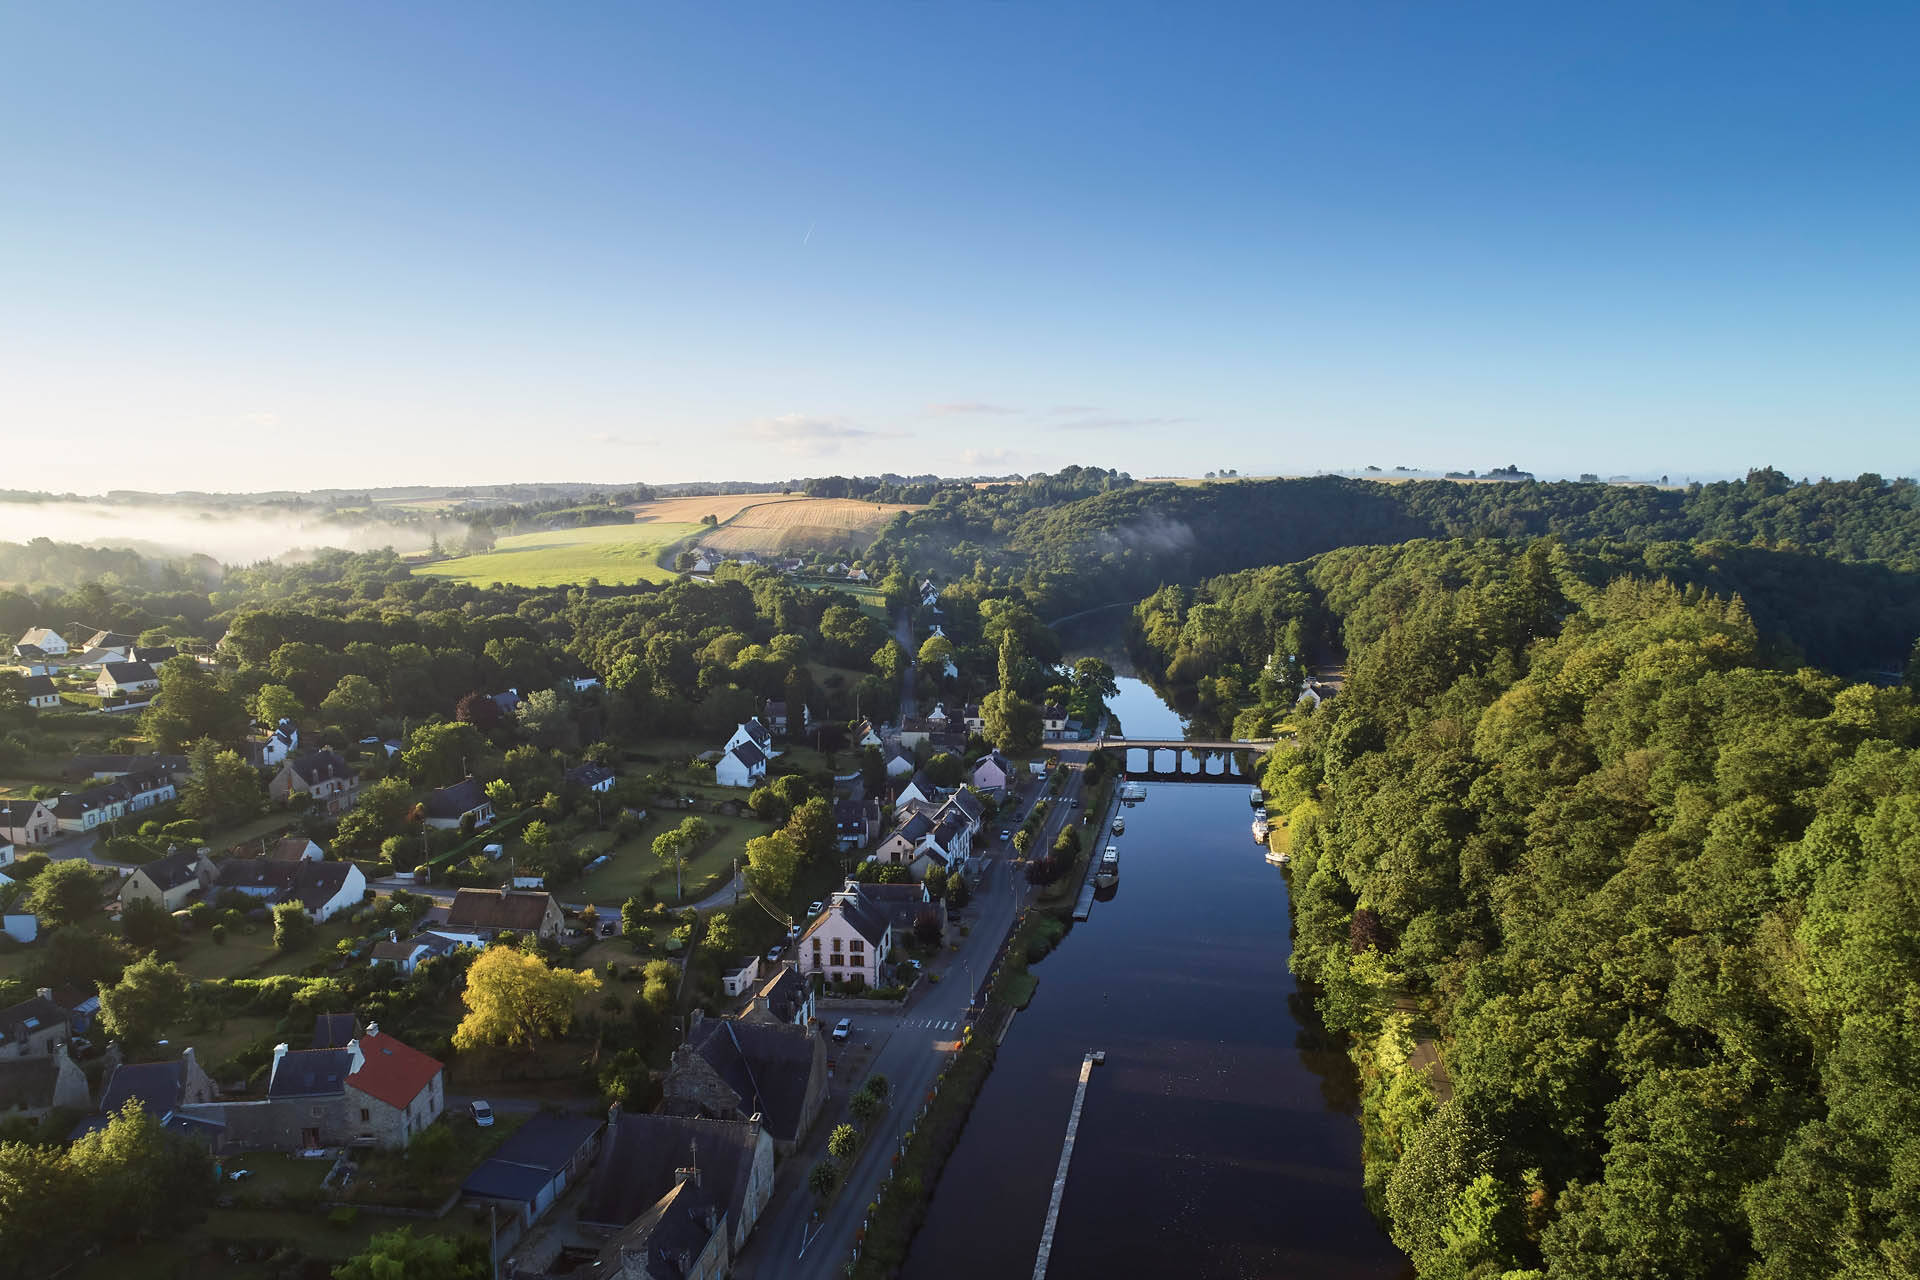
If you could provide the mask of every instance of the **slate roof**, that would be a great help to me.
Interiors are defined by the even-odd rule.
[[[757,717],[741,723],[742,726],[757,745],[764,749],[771,745],[771,734]]]
[[[943,849],[951,850],[956,842],[971,828],[963,814],[953,813],[944,817],[936,827],[935,837]]]
[[[324,1013],[316,1016],[311,1047],[316,1049],[337,1048],[343,1049],[358,1034],[358,1017],[352,1013]]]
[[[426,812],[429,817],[441,819],[456,819],[486,804],[485,792],[478,780],[470,776],[459,782],[432,792],[426,800]]]
[[[0,802],[0,828],[12,829],[24,828],[28,825],[41,802],[32,800]]]
[[[417,938],[402,941],[386,940],[378,943],[371,949],[370,958],[374,960],[391,961],[404,964],[419,950],[428,945]]]
[[[197,878],[200,856],[196,850],[181,850],[144,864],[143,868],[149,879],[163,891],[171,890]]]
[[[21,695],[23,699],[29,699],[58,694],[51,677],[43,675],[23,677],[21,681]]]
[[[765,754],[752,742],[743,742],[732,748],[731,754],[737,758],[749,768],[764,764],[767,758]]]
[[[657,1203],[603,1249],[596,1266],[614,1268],[619,1275],[632,1271],[629,1262],[637,1259],[643,1275],[661,1280],[685,1280],[692,1261],[704,1252],[721,1224],[712,1208],[713,1200],[700,1186],[678,1185],[669,1190]]]
[[[342,891],[353,865],[343,861],[282,861],[271,858],[229,858],[217,867],[219,886],[226,888],[263,888],[271,890],[269,897],[276,902],[298,900],[310,913],[316,912]]]
[[[755,993],[754,998],[765,1003],[769,1012],[784,1021],[791,1021],[805,1003],[806,995],[806,982],[792,964],[782,964],[774,976]]]
[[[543,891],[517,891],[462,888],[458,890],[445,923],[449,929],[478,928],[529,931],[537,930],[543,922],[551,895]]]
[[[48,639],[59,639],[58,634],[49,628],[39,627],[28,628],[22,637],[21,645],[43,646]]]
[[[427,1087],[442,1069],[440,1062],[386,1034],[371,1032],[360,1037],[358,1041],[363,1058],[362,1066],[347,1079],[353,1087],[394,1107],[404,1109]]]
[[[137,661],[156,666],[178,655],[178,649],[174,646],[136,646],[130,651],[130,657]]]
[[[735,1224],[739,1223],[757,1140],[755,1126],[747,1122],[619,1112],[610,1121],[595,1172],[576,1216],[581,1223],[621,1229],[643,1216],[675,1186],[675,1171],[693,1161],[701,1173],[701,1193],[713,1197]]]
[[[840,799],[835,802],[833,809],[833,817],[837,829],[843,832],[865,832],[865,807],[860,801],[852,799]]]
[[[897,826],[896,832],[915,844],[935,831],[935,825],[931,818],[925,814],[916,811]]]
[[[48,998],[36,995],[0,1011],[0,1046],[15,1040],[22,1040],[55,1024],[67,1025],[69,1021],[67,1011]]]
[[[157,680],[157,676],[150,664],[143,662],[110,662],[104,664],[103,670],[115,684],[126,685]]]
[[[590,788],[599,784],[615,776],[613,769],[594,763],[585,763],[566,771],[565,780],[569,783]]]
[[[97,631],[83,646],[88,649],[107,648],[126,648],[136,644],[136,637],[107,630]]]
[[[907,785],[902,790],[912,789],[928,799],[935,799],[941,794],[941,790],[933,781],[923,767],[915,773]]]
[[[862,883],[859,892],[869,912],[883,921],[890,922],[897,931],[910,931],[918,914],[928,903],[924,888],[919,884],[866,884]],[[878,941],[876,935],[871,937],[869,941]]]
[[[777,1141],[797,1141],[813,1062],[814,1035],[808,1029],[790,1025],[720,1018],[702,1020],[689,1037],[688,1045],[704,1059],[739,1098],[741,1114],[761,1113],[764,1125]]]
[[[970,823],[977,823],[984,813],[984,805],[979,796],[967,789],[961,788],[953,793],[948,802],[949,806],[958,809]]]
[[[306,860],[306,849],[313,841],[304,836],[287,836],[275,843],[268,852],[266,856],[269,860],[279,862],[297,862]]]
[[[865,901],[862,894],[857,893],[850,898],[836,893],[821,915],[815,918],[801,936],[803,940],[819,929],[838,913],[869,943],[878,946],[887,928],[888,920],[885,912],[876,909],[870,901]],[[861,890],[871,887],[862,885]]]
[[[159,1119],[179,1106],[185,1083],[185,1067],[181,1060],[123,1065],[117,1067],[107,1081],[102,1093],[99,1110],[104,1116],[119,1112],[130,1099],[137,1099],[147,1113]]]
[[[287,763],[304,782],[311,786],[317,783],[337,779],[345,779],[357,776],[356,771],[341,757],[332,751],[320,750],[301,757],[289,759]]]
[[[467,1194],[501,1199],[532,1200],[537,1193],[567,1167],[598,1134],[604,1121],[598,1116],[541,1111],[534,1114],[469,1176],[462,1190]]]
[[[342,1093],[350,1065],[350,1055],[345,1048],[293,1050],[283,1055],[273,1069],[268,1091],[269,1099],[310,1096],[330,1096]]]

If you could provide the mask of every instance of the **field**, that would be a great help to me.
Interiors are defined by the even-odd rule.
[[[581,584],[592,578],[609,585],[648,581],[668,581],[677,576],[656,563],[662,549],[700,529],[699,523],[651,520],[630,525],[603,525],[542,531],[500,538],[492,552],[444,560],[416,567],[414,573],[482,585],[499,582],[528,588]]]
[[[696,497],[681,497],[661,499],[631,506],[637,522],[698,523],[706,516],[711,515],[718,521],[726,522],[747,508],[763,504],[811,501],[803,493],[785,494],[775,492],[764,492]]]
[[[831,551],[844,547],[864,548],[894,516],[918,507],[902,504],[879,505],[853,499],[792,498],[758,503],[743,508],[729,521],[700,540],[703,545],[722,552],[752,551],[770,555],[812,550]]]

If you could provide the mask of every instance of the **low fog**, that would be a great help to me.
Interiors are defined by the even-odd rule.
[[[264,508],[217,509],[175,505],[138,506],[83,502],[5,503],[0,503],[0,541],[26,543],[37,537],[97,547],[130,548],[143,553],[176,556],[199,552],[231,566],[280,557],[297,549],[333,548],[367,550],[390,547],[399,552],[426,550],[434,536],[454,543],[466,537],[466,525],[436,518],[405,524],[370,521],[351,524],[321,519],[317,513],[296,513]]]

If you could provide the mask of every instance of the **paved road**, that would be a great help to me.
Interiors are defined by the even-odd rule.
[[[932,967],[944,977],[938,985],[920,984],[903,1012],[887,1015],[853,1012],[853,1044],[839,1056],[861,1064],[844,1078],[836,1073],[827,1105],[808,1145],[782,1164],[772,1199],[735,1267],[735,1275],[773,1280],[818,1280],[843,1275],[856,1232],[905,1131],[956,1044],[975,986],[983,982],[998,948],[1032,894],[1006,848],[997,846],[982,857],[982,876],[964,917],[971,929],[959,952],[945,953]],[[805,1186],[806,1175],[823,1154],[826,1135],[845,1118],[846,1097],[873,1071],[887,1076],[892,1100],[822,1221],[812,1221],[813,1198]],[[1055,806],[1044,831],[1049,843],[1064,823],[1077,820],[1078,812],[1066,802]],[[1075,768],[1061,797],[1068,801],[1082,794],[1083,778]],[[1015,827],[1040,794],[1035,790],[1001,826]],[[829,1024],[843,1015],[835,1010],[821,1015]]]
[[[916,693],[916,669],[917,649],[913,642],[910,612],[904,605],[895,614],[895,638],[905,652],[905,665],[902,682],[901,700],[899,713],[901,722],[918,715]]]

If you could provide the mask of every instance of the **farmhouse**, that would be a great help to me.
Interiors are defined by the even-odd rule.
[[[991,794],[1004,792],[1010,784],[1016,773],[1015,766],[996,748],[976,763],[971,771],[970,780],[975,789]]]
[[[718,785],[733,787],[752,787],[766,777],[767,756],[753,741],[747,741],[730,746],[715,767],[715,780]]]
[[[558,938],[564,926],[564,914],[552,894],[538,891],[492,890],[461,888],[457,893],[446,920],[446,931],[453,934],[471,934],[486,938],[506,930],[524,934],[529,933],[551,940]]]
[[[123,908],[135,901],[151,902],[170,912],[181,909],[194,894],[211,889],[219,877],[217,869],[203,850],[179,850],[135,868],[120,888],[118,899]]]
[[[217,865],[217,883],[220,889],[231,889],[272,905],[299,903],[314,921],[324,923],[341,911],[357,906],[366,896],[365,874],[352,862],[232,858]]]
[[[150,664],[115,660],[104,662],[95,685],[96,691],[101,697],[130,696],[151,692],[159,688],[159,680]]]
[[[48,628],[35,627],[27,630],[15,647],[16,655],[24,648],[31,647],[48,656],[63,656],[69,652],[69,643],[56,632]]]

